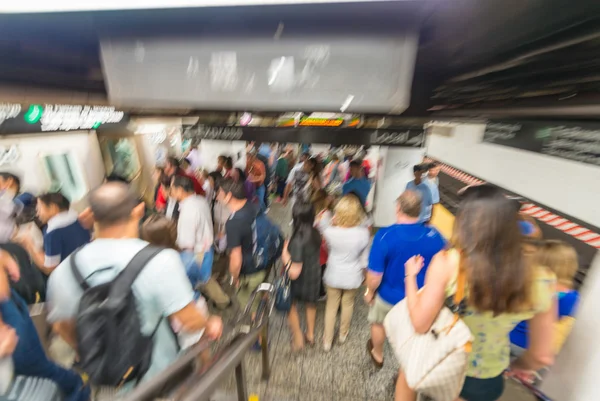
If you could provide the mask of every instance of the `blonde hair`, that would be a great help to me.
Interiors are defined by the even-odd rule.
[[[337,226],[347,228],[355,227],[360,225],[366,217],[362,206],[358,197],[351,195],[344,195],[337,203],[334,210],[333,222]]]
[[[570,245],[564,242],[557,240],[545,240],[539,249],[537,260],[539,264],[551,270],[556,276],[558,283],[567,286],[572,287],[574,278],[579,266],[578,261],[578,256],[574,248]]]
[[[311,202],[313,205],[315,209],[315,214],[318,214],[317,215],[321,212],[327,209],[328,209],[328,195],[325,190],[322,189],[317,191],[313,194],[311,198]]]

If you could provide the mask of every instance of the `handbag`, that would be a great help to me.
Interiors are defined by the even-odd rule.
[[[277,310],[283,312],[289,312],[291,308],[292,304],[291,287],[291,280],[288,273],[291,265],[291,260],[285,267],[283,272],[281,276],[276,279],[274,284],[275,290],[275,301],[274,305]]]
[[[452,307],[443,307],[428,332],[424,334],[416,333],[410,318],[407,301],[403,300],[393,307],[384,320],[384,325],[387,336],[406,378],[408,386],[417,392],[432,398],[437,401],[453,401],[457,399],[465,381],[468,358],[473,338],[469,329],[459,316],[464,305],[465,283],[466,279],[464,271],[459,265],[459,271],[457,279],[457,288],[453,298]]]

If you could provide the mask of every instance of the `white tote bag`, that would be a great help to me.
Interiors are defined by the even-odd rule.
[[[409,387],[417,392],[432,398],[436,401],[453,401],[457,399],[464,383],[468,358],[473,338],[469,329],[459,317],[458,312],[458,306],[464,298],[465,275],[459,272],[457,283],[457,289],[454,299],[456,314],[447,307],[443,307],[432,326],[426,334],[419,334],[415,332],[409,313],[406,299],[395,305],[385,318],[384,325],[388,339],[404,373]]]

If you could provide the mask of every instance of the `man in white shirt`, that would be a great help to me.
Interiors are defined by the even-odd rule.
[[[177,245],[181,251],[194,253],[198,264],[201,268],[203,276],[210,276],[214,257],[214,231],[209,204],[204,197],[196,194],[192,180],[183,176],[175,176],[171,185],[171,195],[179,202],[179,216],[177,222]],[[205,284],[204,291],[208,297],[214,301],[219,308],[229,307],[230,299],[212,276]]]

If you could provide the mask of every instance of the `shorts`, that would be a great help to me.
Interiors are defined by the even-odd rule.
[[[240,275],[240,285],[239,289],[237,293],[237,299],[240,307],[243,311],[250,299],[252,293],[260,284],[264,282],[266,278],[267,270],[263,270],[256,273],[245,275]],[[258,302],[254,302],[251,310],[255,312],[258,306]]]
[[[372,324],[383,324],[384,319],[390,311],[395,305],[390,304],[385,301],[378,295],[376,295],[373,306],[371,306],[368,315],[368,322]]]
[[[493,378],[481,379],[467,376],[461,392],[460,397],[466,401],[495,401],[500,398],[504,390],[504,378],[502,374]]]

